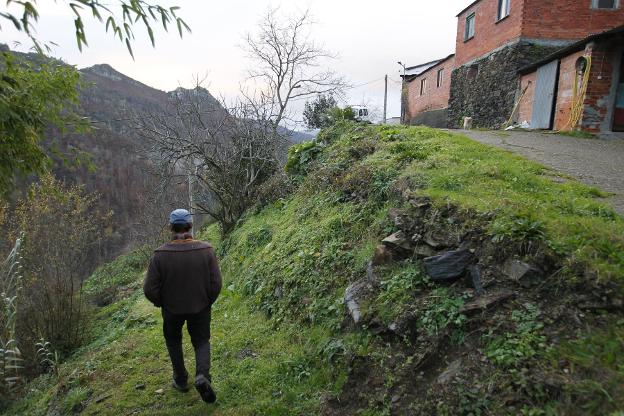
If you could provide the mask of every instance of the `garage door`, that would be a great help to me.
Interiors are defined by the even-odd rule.
[[[559,61],[557,60],[538,68],[533,107],[531,122],[531,128],[538,129],[549,129],[552,127],[551,123],[554,107],[556,89],[556,85],[559,66]]]

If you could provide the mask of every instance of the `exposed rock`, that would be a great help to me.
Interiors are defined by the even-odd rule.
[[[615,312],[624,310],[624,299],[613,299],[613,300],[601,302],[584,302],[578,304],[579,309],[584,310],[589,310],[593,311],[602,310],[606,311]]]
[[[137,384],[133,387],[137,390],[144,390],[146,386],[144,383],[140,383],[138,384]]]
[[[410,244],[403,231],[398,231],[382,240],[382,243],[388,247],[393,249],[404,250],[410,250]]]
[[[484,294],[485,292],[483,288],[481,276],[480,267],[477,265],[471,265],[468,269],[469,271],[472,284],[475,290],[477,295],[480,296]]]
[[[363,299],[364,299],[372,292],[373,288],[371,281],[367,278],[361,279],[349,285],[345,291],[344,300],[348,311],[355,324],[359,323],[362,317],[362,314],[360,306]]]
[[[516,295],[514,292],[508,289],[501,289],[497,291],[487,294],[465,304],[464,304],[460,310],[460,313],[467,314],[467,315],[488,309]]]
[[[400,209],[394,208],[389,208],[388,214],[394,225],[399,229],[404,230],[408,225],[409,220],[405,211]]]
[[[164,389],[160,388],[162,389],[157,389],[155,392],[155,394],[162,395],[164,393]]]
[[[424,235],[423,240],[426,244],[434,248],[439,249],[454,246],[458,243],[452,239],[447,233],[443,233],[438,231],[433,230],[429,231]]]
[[[431,246],[422,244],[421,245],[417,245],[414,250],[414,256],[418,258],[424,258],[431,257],[436,255],[436,250],[434,250]]]
[[[254,359],[258,357],[258,354],[252,351],[251,349],[247,348],[243,348],[243,349],[239,351],[236,355],[237,359],[242,360],[247,358],[251,358]]]
[[[420,196],[422,197],[417,197],[409,199],[409,204],[415,208],[423,210],[429,208],[431,205],[431,199],[428,197]]]
[[[275,298],[282,298],[283,294],[283,286],[281,285],[279,285],[275,287],[273,294]]]
[[[445,370],[439,375],[437,379],[437,383],[442,385],[450,382],[454,378],[458,375],[461,370],[461,359],[457,359],[449,364]]]
[[[101,395],[97,397],[94,401],[96,402],[94,403],[100,403],[107,399],[111,397],[112,395],[111,393],[107,393],[102,395]]]
[[[528,287],[542,280],[543,274],[540,270],[533,266],[517,259],[508,259],[503,266],[503,273],[517,283],[524,287]]]
[[[387,328],[381,320],[380,318],[376,317],[375,317],[366,325],[367,329],[373,334],[375,335],[379,335],[387,331],[390,328]]]
[[[370,261],[367,266],[366,272],[367,278],[371,284],[375,285],[374,284],[379,281],[374,269],[374,264]]]
[[[427,273],[433,281],[442,282],[450,282],[455,280],[461,276],[472,262],[474,257],[472,251],[465,249],[461,250],[456,250],[447,252],[441,255],[425,258],[424,261],[425,269]]]
[[[376,247],[374,255],[373,254],[372,265],[377,266],[387,264],[393,262],[393,256],[391,250],[390,251],[386,245],[381,244]]]

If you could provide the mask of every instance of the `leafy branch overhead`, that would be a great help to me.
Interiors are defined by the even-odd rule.
[[[55,150],[44,147],[41,141],[46,126],[54,126],[66,132],[66,125],[72,126],[71,131],[84,131],[87,127],[86,120],[77,113],[79,73],[71,67],[50,61],[37,66],[23,60],[14,61],[13,55],[6,53],[0,56],[0,131],[0,194],[4,194],[10,190],[16,177],[31,174],[40,174],[48,170],[52,161],[51,157]]]
[[[63,3],[72,10],[74,17],[75,36],[79,50],[88,45],[84,21],[85,14],[89,14],[100,22],[105,24],[106,32],[111,34],[121,42],[125,44],[130,54],[134,57],[132,43],[135,39],[133,28],[138,24],[144,26],[153,46],[155,46],[154,24],[161,24],[166,32],[174,24],[181,38],[186,30],[189,34],[192,30],[183,19],[176,14],[180,6],[166,7],[141,0],[119,0],[116,9],[97,0],[67,0]],[[47,50],[47,45],[42,45],[35,35],[35,25],[39,20],[40,15],[35,2],[12,0],[7,0],[7,10],[0,12],[0,18],[11,22],[18,31],[23,32],[30,37],[38,51],[42,53],[44,46]],[[14,5],[20,12],[9,12],[8,7]],[[3,27],[0,23],[0,31]]]

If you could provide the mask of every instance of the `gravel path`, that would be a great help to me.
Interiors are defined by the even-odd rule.
[[[620,214],[624,214],[624,139],[605,140],[595,139],[585,139],[553,134],[548,134],[537,132],[511,131],[463,131],[453,131],[460,133],[480,142],[496,146],[521,155],[549,167],[567,174],[584,183],[614,194],[607,199]]]

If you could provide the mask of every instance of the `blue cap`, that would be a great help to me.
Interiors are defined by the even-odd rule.
[[[172,211],[170,215],[170,224],[192,224],[192,217],[189,211],[185,209],[177,209],[173,211]]]

